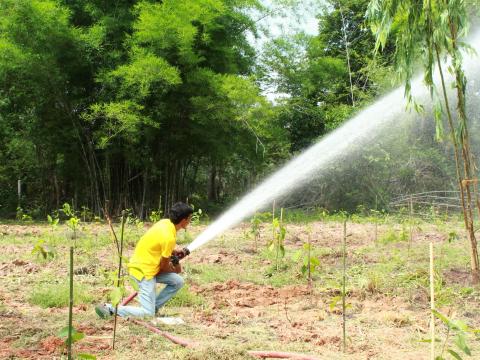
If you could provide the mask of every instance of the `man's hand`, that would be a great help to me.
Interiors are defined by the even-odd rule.
[[[180,264],[175,265],[171,263],[171,258],[165,258],[163,256],[160,262],[160,268],[159,273],[166,273],[170,272],[181,273],[182,269]]]
[[[186,254],[184,249],[178,250],[176,249],[172,251],[172,255],[173,255],[179,258],[180,259],[184,258],[187,254]]]

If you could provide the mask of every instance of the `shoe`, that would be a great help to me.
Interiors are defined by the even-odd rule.
[[[95,311],[98,316],[103,319],[106,319],[112,316],[112,313],[109,308],[105,305],[99,305],[95,306]]]

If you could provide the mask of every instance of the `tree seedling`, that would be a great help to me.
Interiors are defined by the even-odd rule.
[[[432,308],[432,315],[436,318],[442,321],[442,322],[447,328],[447,332],[444,340],[436,338],[434,341],[439,343],[442,342],[441,348],[442,348],[440,355],[436,356],[434,360],[445,360],[449,359],[464,360],[463,356],[466,355],[471,358],[472,352],[467,342],[469,334],[475,334],[476,336],[480,335],[480,330],[472,328],[462,321],[460,320],[453,320],[436,310]],[[454,348],[450,346],[449,341],[453,337]],[[429,343],[433,340],[431,339],[426,339],[421,341]]]
[[[36,255],[44,260],[53,260],[55,256],[55,253],[52,248],[51,248],[47,245],[45,245],[45,240],[41,239],[39,240],[38,240],[31,252],[34,255]]]
[[[66,334],[67,355],[69,360],[72,360],[72,344],[77,341],[81,340],[84,336],[83,334],[74,329],[72,324],[73,318],[73,307],[74,299],[73,294],[74,252],[77,236],[77,228],[80,221],[76,216],[75,212],[71,208],[70,204],[64,203],[62,210],[63,212],[68,219],[66,224],[72,231],[72,238],[73,242],[70,246],[69,269],[69,305],[68,326],[64,328],[60,331],[61,336]],[[88,354],[77,354],[76,359],[96,359],[95,356]]]
[[[301,261],[301,272],[303,276],[307,276],[309,286],[313,285],[312,284],[312,273],[314,273],[316,269],[320,264],[318,257],[312,256],[313,247],[311,243],[311,226],[308,229],[308,242],[303,244],[302,248],[296,251],[292,257],[292,260],[298,263]]]
[[[276,270],[278,273],[279,267],[279,262],[281,257],[282,259],[285,255],[285,251],[284,242],[286,234],[286,227],[282,224],[283,214],[283,207],[281,211],[280,219],[278,219],[273,216],[272,223],[272,231],[273,235],[271,240],[268,245],[268,251],[275,252],[276,256]]]
[[[254,242],[254,250],[256,253],[258,246],[258,242],[260,237],[260,233],[262,220],[260,216],[256,213],[255,214],[251,219],[250,222],[250,228],[249,233],[253,236]]]

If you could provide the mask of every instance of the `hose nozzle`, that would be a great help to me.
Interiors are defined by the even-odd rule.
[[[182,259],[190,254],[190,250],[186,247],[181,250],[182,251],[176,252],[176,254],[171,256],[171,261],[174,266],[178,265],[181,259]]]

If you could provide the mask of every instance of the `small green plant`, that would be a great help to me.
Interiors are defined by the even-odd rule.
[[[273,217],[272,222],[272,233],[273,235],[271,240],[268,245],[269,252],[275,252],[276,256],[275,258],[276,262],[276,270],[278,273],[280,259],[285,256],[285,251],[284,242],[286,234],[286,228],[283,224],[282,219],[283,221],[283,207],[281,211],[280,219]]]
[[[251,218],[250,223],[250,228],[249,233],[253,236],[254,242],[254,251],[257,251],[258,247],[258,241],[260,237],[260,233],[262,220],[258,213],[254,213],[256,214]]]
[[[461,320],[453,320],[444,315],[436,310],[432,309],[433,316],[442,321],[447,328],[447,333],[443,342],[441,354],[435,357],[435,360],[446,360],[445,353],[449,354],[451,359],[461,360],[463,359],[462,354],[472,356],[472,352],[467,343],[468,335],[472,334],[476,335],[480,334],[480,330],[473,329]],[[453,341],[455,348],[450,347],[449,341],[451,337],[455,337]],[[427,342],[431,342],[431,338],[423,341]],[[435,341],[440,341],[439,339],[435,339]]]
[[[54,214],[53,218],[51,215],[47,215],[47,220],[53,231],[58,225],[59,221],[58,214]]]
[[[73,316],[74,290],[73,278],[74,256],[74,248],[76,244],[77,234],[77,227],[80,221],[76,216],[74,211],[73,211],[68,203],[64,203],[62,210],[68,219],[66,223],[68,227],[72,230],[73,234],[72,233],[73,245],[71,242],[70,248],[69,255],[70,253],[69,262],[69,304],[68,327],[67,352],[68,360],[72,359],[72,334],[73,328],[72,324]]]
[[[32,220],[32,216],[28,215],[24,210],[23,208],[19,207],[17,207],[16,212],[16,219],[23,222],[31,222]]]
[[[455,241],[459,240],[459,235],[454,231],[450,231],[448,234],[448,242],[451,243]]]
[[[55,253],[52,248],[51,248],[47,245],[45,245],[45,240],[41,239],[37,241],[37,242],[34,246],[31,253],[44,260],[53,260],[55,256]]]
[[[81,340],[85,337],[84,333],[80,332],[73,328],[71,331],[69,331],[69,327],[64,327],[59,331],[58,336],[63,339],[65,339],[64,342],[65,340],[64,346],[68,346],[69,336],[71,332],[71,343],[75,343]],[[75,357],[76,359],[91,360],[95,360],[96,358],[95,356],[90,354],[84,353],[78,353]]]
[[[292,260],[297,263],[300,262],[301,266],[300,270],[303,276],[306,276],[309,283],[309,285],[312,281],[312,273],[314,273],[316,269],[320,264],[318,257],[312,256],[312,252],[313,248],[311,242],[303,244],[301,249],[297,250],[292,257]]]
[[[191,205],[191,206],[194,210],[194,211],[191,218],[191,223],[192,225],[196,225],[200,224],[201,219],[204,215],[204,214],[201,208],[200,208],[197,210],[196,211],[194,205]]]
[[[157,222],[161,219],[162,213],[160,210],[158,211],[151,211],[150,216],[149,214],[149,219],[152,223],[156,223]]]
[[[93,213],[88,207],[82,205],[80,213],[80,217],[82,218],[83,222],[90,221],[94,218],[94,214]]]

